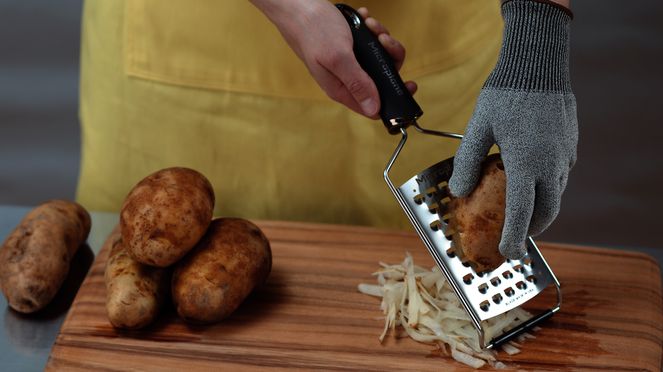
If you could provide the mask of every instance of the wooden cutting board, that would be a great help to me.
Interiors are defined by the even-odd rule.
[[[267,284],[252,294],[231,318],[212,326],[190,326],[178,319],[171,306],[162,315],[156,324],[143,331],[119,331],[112,328],[105,315],[105,292],[103,273],[109,248],[104,246],[81,287],[56,340],[47,365],[47,370],[187,370],[351,370],[374,371],[397,370],[419,371],[442,370],[470,370],[429,345],[414,342],[401,332],[388,338],[382,344],[377,340],[383,326],[378,299],[357,292],[357,284],[361,282],[374,283],[371,273],[377,269],[379,260],[398,264],[409,250],[418,264],[432,268],[433,262],[414,233],[394,232],[370,228],[279,222],[257,222],[272,242],[273,269]],[[659,371],[661,367],[663,324],[660,271],[656,262],[647,255],[622,251],[541,243],[540,247],[563,286],[564,301],[561,310],[543,325],[536,338],[525,343],[522,353],[511,357],[500,351],[499,358],[510,367],[525,370],[557,371],[562,370]],[[536,298],[542,302],[547,295],[543,294]]]

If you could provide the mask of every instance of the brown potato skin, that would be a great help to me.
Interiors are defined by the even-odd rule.
[[[130,256],[135,260],[144,264],[160,267],[170,266],[184,256],[199,240],[204,234],[211,221],[215,198],[212,185],[202,174],[189,168],[175,167],[155,172],[139,182],[129,193],[121,209],[120,222],[123,241]]]
[[[91,227],[91,221],[88,212],[77,203],[61,200],[51,200],[40,205],[29,212],[6,239],[0,252],[0,285],[10,307],[21,313],[32,313],[38,311],[51,302],[68,274],[71,261],[79,247],[86,241]]]
[[[109,320],[114,327],[128,329],[139,329],[151,324],[157,317],[168,294],[168,288],[169,282],[168,269],[154,267],[142,264],[132,259],[128,254],[122,241],[121,234],[118,232],[111,235],[112,244],[106,266],[104,275],[106,287],[106,309]]]
[[[474,191],[468,196],[464,198],[454,198],[450,204],[450,210],[453,216],[449,223],[454,232],[452,240],[456,248],[456,252],[461,259],[467,259],[477,272],[491,271],[500,266],[506,259],[499,253],[499,247],[505,216],[506,178],[503,164],[499,154],[494,154],[487,157],[482,166],[482,171],[480,180]]]
[[[269,241],[258,227],[246,220],[235,218],[220,218],[213,221],[204,237],[188,255],[176,265],[172,279],[172,297],[178,313],[185,321],[195,323],[208,323],[217,322],[227,317],[236,309],[255,287],[265,282],[271,270],[272,257]]]

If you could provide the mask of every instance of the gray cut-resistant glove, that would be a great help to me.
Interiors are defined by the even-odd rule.
[[[566,187],[568,174],[575,162],[578,134],[575,97],[572,93],[569,74],[569,30],[572,17],[569,10],[548,1],[520,0],[508,0],[501,5],[504,24],[503,43],[497,64],[485,83],[477,101],[476,107],[454,161],[454,170],[449,185],[454,196],[466,196],[472,192],[480,176],[481,165],[493,143],[498,145],[505,168],[507,183],[505,220],[499,250],[506,258],[519,259],[526,253],[525,242],[527,235],[538,235],[551,224],[559,212],[562,193]]]

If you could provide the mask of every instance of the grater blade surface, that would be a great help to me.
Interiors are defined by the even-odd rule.
[[[527,239],[527,255],[519,260],[507,260],[491,272],[477,273],[468,263],[463,263],[453,251],[451,236],[444,236],[448,229],[447,221],[449,217],[443,205],[450,201],[447,184],[452,172],[453,157],[433,165],[410,179],[397,189],[406,202],[403,208],[408,208],[415,219],[413,223],[420,236],[439,267],[444,272],[459,296],[463,296],[464,302],[480,321],[489,319],[521,305],[535,296],[557,280],[532,239]]]

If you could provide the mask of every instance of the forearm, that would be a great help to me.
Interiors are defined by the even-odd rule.
[[[542,3],[547,3],[555,6],[558,7],[563,10],[572,17],[573,17],[573,15],[571,11],[570,0],[531,0]],[[501,0],[502,5],[512,0]]]
[[[571,8],[570,5],[570,0],[551,0],[551,1],[563,6],[569,9]]]
[[[290,18],[293,13],[301,15],[303,10],[308,6],[309,1],[293,0],[248,0],[251,3],[273,22],[277,20],[282,21],[285,19]]]

